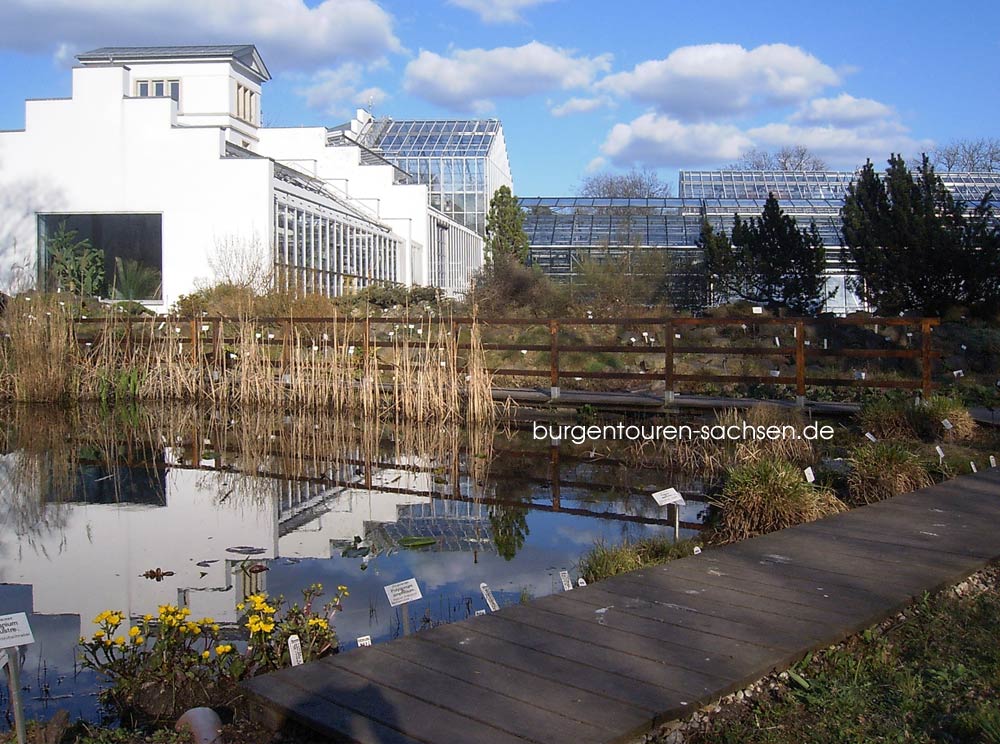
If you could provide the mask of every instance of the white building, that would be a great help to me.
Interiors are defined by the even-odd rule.
[[[278,285],[335,295],[377,283],[437,285],[454,294],[463,291],[483,260],[483,238],[430,205],[428,187],[414,182],[388,161],[373,160],[362,145],[329,144],[327,128],[266,129],[260,125],[260,88],[270,75],[253,45],[233,46],[105,48],[82,54],[72,73],[72,98],[26,101],[25,129],[0,134],[0,290],[38,281],[51,283],[50,252],[62,228],[104,253],[104,295],[137,300],[164,311],[182,295],[235,271],[272,272]]]

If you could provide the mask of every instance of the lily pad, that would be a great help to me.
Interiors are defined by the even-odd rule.
[[[437,544],[437,539],[430,537],[402,537],[397,542],[399,546],[406,548],[412,548],[425,547]]]

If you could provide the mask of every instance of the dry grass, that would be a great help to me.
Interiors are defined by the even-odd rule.
[[[922,439],[928,441],[944,440],[954,442],[967,441],[976,435],[976,424],[962,402],[949,396],[935,395],[918,404],[908,398],[880,398],[865,404],[859,415],[859,420],[863,428],[881,439]],[[945,428],[944,420],[948,420],[953,428]]]
[[[931,485],[932,479],[920,457],[898,442],[880,442],[871,444],[866,442],[854,448],[849,459],[851,469],[847,477],[850,502],[855,505],[872,503]]]
[[[791,463],[769,459],[762,460],[738,466],[731,470],[721,494],[713,498],[710,503],[720,510],[717,523],[712,528],[711,538],[714,542],[730,543],[846,511],[847,507],[831,490],[805,481],[802,470]]]
[[[159,317],[131,321],[113,312],[96,324],[77,321],[54,298],[39,297],[12,300],[0,325],[0,398],[22,402],[139,400],[147,402],[198,401],[229,406],[327,410],[378,419],[426,422],[473,421],[492,425],[496,416],[492,398],[492,379],[486,368],[479,327],[471,325],[469,349],[461,351],[451,323],[422,315],[389,329],[367,318],[337,317],[316,323],[296,323],[293,317],[270,326],[248,317],[222,322]]]

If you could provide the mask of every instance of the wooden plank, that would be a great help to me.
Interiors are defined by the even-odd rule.
[[[506,619],[500,613],[478,618],[474,627],[477,632],[505,640],[511,643],[559,655],[661,688],[664,701],[678,705],[682,702],[690,703],[717,688],[719,681],[716,677],[670,665],[667,660],[653,660],[614,649],[543,630]]]
[[[338,667],[336,662],[353,654],[344,654],[316,662],[282,670],[251,680],[247,686],[262,697],[266,697],[269,684],[274,680],[297,687],[312,696],[349,710],[360,716],[424,742],[453,742],[457,731],[462,741],[484,744],[516,744],[524,739],[389,687],[374,684],[368,679]],[[323,723],[332,727],[338,723],[333,719]],[[351,731],[341,731],[344,736],[352,736]]]
[[[331,742],[358,742],[362,744],[419,744],[418,740],[409,737],[375,720],[359,714],[353,709],[346,708],[316,694],[314,689],[291,684],[289,680],[271,674],[263,677],[253,678],[244,683],[244,687],[265,706],[276,712],[280,723],[287,719],[319,732]]]
[[[579,660],[512,643],[500,638],[478,632],[477,628],[482,618],[462,623],[448,624],[414,635],[417,640],[445,648],[458,650],[473,657],[486,659],[505,666],[534,674],[545,679],[555,680],[568,687],[583,690],[644,711],[650,716],[654,716],[662,704],[666,690],[602,668],[582,663]]]
[[[361,653],[347,653],[329,661],[329,666],[348,671],[363,677],[381,689],[394,689],[426,702],[524,739],[546,744],[562,736],[581,742],[601,742],[607,740],[607,732],[597,726],[550,711],[530,703],[517,705],[517,716],[509,715],[515,700],[457,677],[439,672],[387,652],[383,647],[376,646]],[[409,639],[400,639],[396,644],[405,647],[413,645]]]
[[[377,648],[390,655],[481,687],[498,695],[547,710],[554,714],[595,726],[612,736],[648,724],[649,716],[647,711],[607,697],[569,686],[564,678],[550,679],[526,672],[466,653],[464,649],[419,642],[406,643],[391,643],[382,645]]]

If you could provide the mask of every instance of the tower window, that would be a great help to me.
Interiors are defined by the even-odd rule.
[[[180,81],[175,79],[157,79],[153,80],[137,80],[135,84],[136,97],[169,97],[179,102],[180,92]]]

